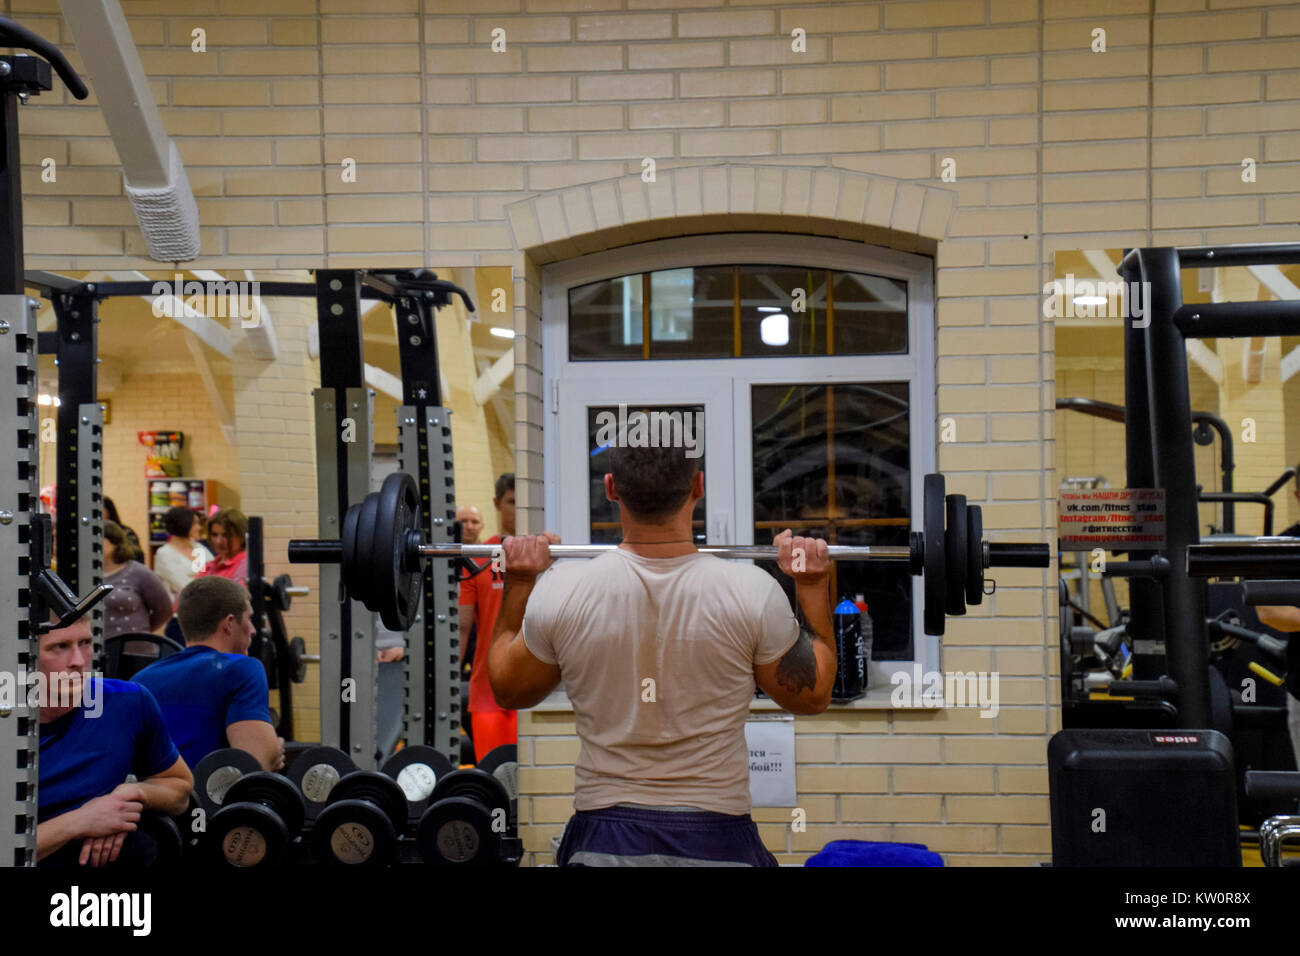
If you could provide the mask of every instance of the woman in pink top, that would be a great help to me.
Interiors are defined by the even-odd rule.
[[[248,520],[238,509],[221,509],[208,520],[208,535],[217,559],[207,566],[201,574],[220,576],[247,585],[247,564],[246,539]]]

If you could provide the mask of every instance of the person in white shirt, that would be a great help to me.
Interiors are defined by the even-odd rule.
[[[154,559],[154,570],[162,579],[172,593],[173,605],[182,589],[210,563],[215,560],[215,556],[198,541],[202,525],[197,514],[189,508],[177,506],[170,509],[164,516],[164,526],[169,536],[167,541],[156,553]]]

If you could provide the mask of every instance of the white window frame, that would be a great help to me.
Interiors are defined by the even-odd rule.
[[[558,427],[551,427],[559,408],[559,392],[566,382],[608,382],[614,395],[641,379],[661,380],[672,375],[732,378],[736,489],[733,544],[753,543],[752,463],[743,437],[750,428],[750,386],[766,384],[906,381],[909,385],[911,513],[918,527],[923,513],[923,476],[936,469],[936,342],[933,259],[840,239],[771,233],[725,233],[640,243],[558,262],[542,268],[543,436],[546,526],[559,526],[564,519],[559,472],[561,447]],[[783,356],[748,358],[570,361],[568,343],[568,291],[575,286],[632,274],[705,265],[787,265],[880,275],[905,281],[908,286],[908,350],[906,354],[835,356]],[[913,578],[913,661],[872,662],[871,687],[889,689],[889,676],[909,664],[920,664],[923,672],[940,670],[940,639],[922,632],[923,591],[920,578]]]

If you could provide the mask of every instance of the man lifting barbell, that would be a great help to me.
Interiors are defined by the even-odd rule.
[[[789,710],[814,714],[826,708],[835,675],[827,575],[830,560],[903,561],[923,582],[924,632],[943,635],[945,614],[959,614],[983,599],[986,567],[1048,567],[1052,556],[1045,543],[996,543],[983,540],[982,510],[959,494],[947,495],[942,474],[923,477],[923,524],[906,546],[835,546],[782,533],[772,546],[709,545],[696,548],[692,542],[690,514],[703,495],[703,476],[681,448],[614,448],[606,495],[620,504],[624,545],[561,545],[553,535],[481,545],[425,542],[419,489],[410,475],[398,471],[345,513],[337,540],[292,540],[287,549],[291,563],[339,563],[342,599],[358,601],[394,629],[409,628],[421,604],[426,561],[435,558],[505,558],[503,607],[492,635],[488,664],[491,691],[502,708],[531,707],[564,680],[583,745],[576,768],[575,810],[558,857],[561,863],[607,865],[775,865],[749,817],[748,764],[743,727],[756,684]],[[813,633],[800,637],[785,595],[774,580],[756,567],[712,560],[716,557],[775,560],[796,579],[796,593]],[[591,564],[566,564],[542,576],[553,557],[593,557]]]
[[[624,542],[619,548],[588,562],[559,565],[547,574],[554,535],[511,538],[504,542],[505,590],[488,657],[492,691],[501,707],[526,708],[541,702],[563,679],[583,745],[576,766],[574,807],[557,860],[560,865],[777,865],[750,818],[749,763],[743,728],[756,685],[790,712],[816,714],[828,707],[837,664],[828,585],[830,564],[826,541],[783,534],[776,539],[781,570],[795,579],[797,599],[811,630],[801,630],[778,583],[763,570],[698,552],[691,539],[691,513],[704,494],[703,474],[681,448],[614,448],[605,482],[606,497],[619,503]]]

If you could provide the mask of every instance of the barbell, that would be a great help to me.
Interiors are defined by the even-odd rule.
[[[287,550],[290,563],[340,563],[340,578],[348,596],[381,615],[385,627],[399,632],[409,629],[419,604],[426,559],[490,557],[500,553],[500,545],[426,544],[420,526],[420,498],[414,478],[402,471],[387,476],[380,489],[346,510],[340,540],[290,540]],[[945,614],[963,615],[968,605],[979,605],[985,592],[984,570],[989,567],[1049,567],[1051,558],[1047,543],[991,543],[984,540],[980,506],[967,505],[964,495],[945,495],[945,479],[940,473],[923,478],[923,530],[911,532],[909,546],[828,546],[831,560],[906,562],[912,575],[924,578],[924,631],[931,635],[943,635]],[[708,545],[698,550],[724,558],[776,560],[778,550],[772,546]],[[551,554],[558,558],[591,558],[614,549],[615,545],[551,545]]]

